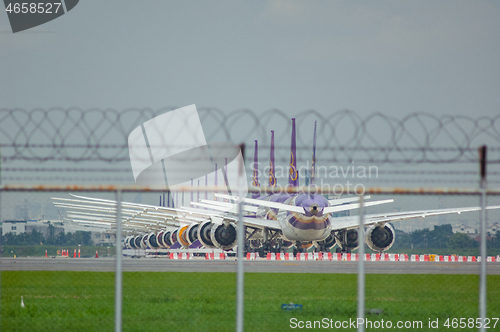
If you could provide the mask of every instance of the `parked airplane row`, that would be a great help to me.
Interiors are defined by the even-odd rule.
[[[252,249],[262,248],[280,250],[292,248],[299,251],[315,246],[323,251],[331,249],[337,245],[337,252],[349,252],[359,246],[358,230],[359,224],[359,216],[350,216],[345,212],[359,208],[359,197],[328,199],[323,195],[308,192],[296,194],[280,193],[268,195],[253,194],[252,198],[239,199],[233,195],[214,193],[214,200],[202,199],[197,202],[192,202],[190,206],[170,207],[122,202],[122,227],[129,235],[125,237],[124,246],[131,249],[186,248],[216,248],[230,250],[236,247],[238,214],[238,203],[243,205],[246,244]],[[369,248],[376,252],[386,251],[394,244],[395,232],[390,222],[448,214],[476,211],[481,207],[465,207],[461,208],[382,213],[365,215],[365,241]],[[116,201],[72,195],[74,198],[52,198],[56,207],[66,208],[68,217],[75,222],[95,224],[106,224],[113,230],[116,220]],[[299,186],[296,155],[296,136],[295,119],[292,119],[291,151],[288,186],[293,187]],[[272,130],[271,135],[269,178],[269,186],[274,187],[278,184],[275,177],[274,134]],[[312,160],[310,186],[315,184],[315,175],[316,123],[314,127]],[[253,171],[253,186],[259,188],[257,140],[255,142],[255,151]],[[368,207],[393,202],[392,198],[378,201],[368,201],[364,205]],[[489,206],[488,209],[496,209],[500,206]]]

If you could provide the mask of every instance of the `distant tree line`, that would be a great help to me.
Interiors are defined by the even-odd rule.
[[[393,248],[398,249],[415,249],[420,248],[424,249],[429,248],[449,248],[454,249],[473,248],[479,246],[479,242],[472,239],[469,235],[462,233],[453,233],[451,223],[439,226],[434,226],[434,231],[427,228],[413,231],[409,233],[405,233],[401,231],[396,231],[396,240]],[[500,248],[500,231],[497,231],[496,234],[488,234],[489,239],[487,245],[490,248]],[[480,234],[474,234],[478,236]]]
[[[49,235],[45,237],[41,232],[34,230],[30,233],[23,233],[16,235],[12,233],[8,233],[2,236],[2,244],[9,245],[79,245],[88,246],[92,245],[91,238],[91,232],[87,231],[77,231],[73,233],[69,232],[68,233],[60,232],[55,235],[53,230],[54,226],[49,225]]]

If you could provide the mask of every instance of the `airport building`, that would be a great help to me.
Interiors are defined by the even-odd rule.
[[[115,234],[108,233],[106,228],[94,226],[85,226],[73,223],[74,222],[56,222],[56,223],[44,220],[43,221],[31,220],[7,220],[2,223],[2,236],[10,233],[17,235],[24,233],[30,233],[34,231],[41,233],[44,237],[55,236],[62,232],[67,233],[74,233],[77,231],[83,231],[90,232],[93,245],[105,245],[114,244],[116,239]],[[51,235],[49,225],[53,226]]]

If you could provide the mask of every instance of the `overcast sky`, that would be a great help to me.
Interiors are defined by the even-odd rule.
[[[0,107],[45,108],[56,106],[114,108],[184,106],[195,103],[198,107],[215,107],[227,112],[244,107],[260,112],[277,107],[291,115],[307,109],[327,112],[350,109],[364,115],[375,112],[401,117],[413,112],[427,112],[437,115],[495,116],[500,112],[500,1],[308,1],[286,0],[250,1],[179,1],[83,0],[70,12],[51,22],[24,32],[12,34],[6,13],[0,12]]]
[[[376,111],[400,118],[414,112],[425,112],[437,115],[497,116],[500,112],[500,1],[326,1],[268,0],[236,1],[82,0],[72,11],[44,25],[16,34],[11,33],[6,12],[0,10],[0,108],[98,107],[122,110],[131,107],[159,109],[167,106],[178,107],[195,104],[199,107],[215,107],[226,113],[238,109],[247,108],[260,113],[276,107],[291,116],[305,110],[313,109],[324,114],[345,109],[353,110],[363,117]]]

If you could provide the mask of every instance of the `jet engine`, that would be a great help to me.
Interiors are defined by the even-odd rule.
[[[144,234],[146,235],[142,235],[142,237],[140,241],[140,248],[145,249],[149,248],[148,247],[148,240],[149,234]]]
[[[333,231],[327,238],[321,241],[317,241],[317,245],[318,244],[320,249],[325,250],[330,250],[337,244]]]
[[[236,244],[237,240],[237,233],[236,226],[232,223],[227,224],[229,225],[223,224],[220,225],[216,224],[213,225],[210,234],[212,243],[217,247],[225,250],[229,250],[233,248]]]
[[[198,238],[202,244],[204,246],[208,248],[217,248],[214,244],[211,239],[211,230],[213,226],[212,222],[208,221],[202,222],[204,223],[199,224],[197,231],[198,231]]]
[[[142,236],[140,235],[133,237],[130,242],[132,248],[135,249],[139,249],[141,248],[141,244]]]
[[[390,249],[394,243],[395,239],[395,232],[392,226],[388,222],[384,226],[380,226],[374,225],[369,226],[366,232],[366,242],[369,248],[377,252],[381,252]]]
[[[198,239],[198,230],[199,224],[195,223],[194,223],[190,225],[186,231],[186,239],[189,243],[190,245]]]
[[[124,240],[124,248],[126,249],[130,249],[132,248],[130,244],[130,241],[132,237],[131,236],[127,236]]]
[[[174,230],[176,231],[171,232],[169,239],[171,243],[171,245],[172,245],[178,241],[178,230]]]
[[[157,241],[157,235],[154,233],[150,233],[147,238],[146,244],[151,248],[155,249],[160,248],[160,246]]]
[[[156,240],[158,244],[161,248],[167,248],[166,244],[163,241],[163,236],[166,231],[167,230],[161,230],[156,236]]]
[[[163,235],[163,242],[168,249],[173,243],[171,241],[171,232],[169,231],[165,231]]]
[[[190,244],[187,239],[187,231],[189,227],[188,225],[181,227],[178,231],[177,235],[178,241],[183,247],[188,248]]]
[[[353,229],[349,230],[342,230],[338,231],[336,236],[335,237],[335,241],[338,246],[344,250],[346,250],[349,252],[358,248],[359,247],[358,230],[356,229]]]

